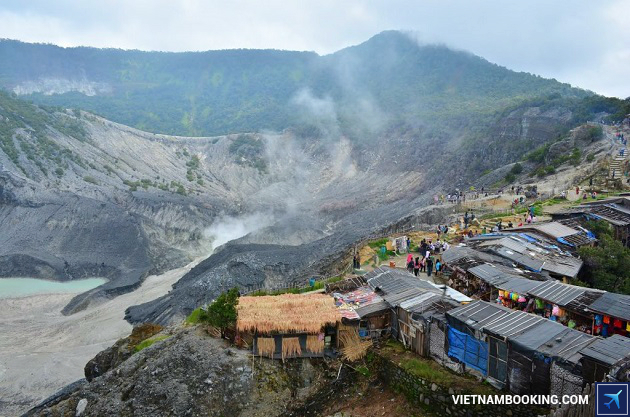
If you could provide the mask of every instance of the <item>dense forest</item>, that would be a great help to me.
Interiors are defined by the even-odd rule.
[[[177,53],[132,51],[83,47],[69,48],[4,40],[0,40],[0,86],[41,104],[85,109],[118,122],[152,132],[196,136],[293,128],[307,135],[331,133],[331,125],[350,138],[361,138],[377,134],[402,125],[475,129],[511,109],[530,103],[553,106],[563,104],[575,109],[575,119],[586,119],[600,110],[618,116],[627,110],[628,102],[600,97],[569,85],[526,73],[513,72],[469,53],[452,50],[444,46],[420,45],[405,34],[391,31],[382,33],[361,44],[324,56],[313,53],[270,50],[233,50]]]

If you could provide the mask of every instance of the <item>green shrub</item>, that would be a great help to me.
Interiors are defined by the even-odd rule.
[[[515,175],[522,173],[523,169],[522,165],[518,162],[514,164],[509,172]]]
[[[98,181],[93,177],[91,176],[84,176],[83,179],[86,182],[93,184],[98,185]]]
[[[170,337],[169,335],[157,335],[143,341],[137,345],[136,345],[134,349],[136,353],[146,348],[159,341],[165,340],[166,339]]]
[[[221,330],[221,336],[223,337],[227,328],[235,324],[237,317],[236,305],[238,304],[239,291],[237,287],[232,289],[219,295],[216,300],[205,309],[201,309],[199,320],[207,323]]]

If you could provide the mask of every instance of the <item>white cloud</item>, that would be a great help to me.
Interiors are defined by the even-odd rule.
[[[526,1],[482,0],[475,1],[455,0],[393,0],[385,2],[350,0],[342,2],[327,0],[297,2],[281,0],[235,0],[228,2],[200,0],[121,0],[85,1],[78,0],[34,1],[4,0],[0,6],[0,36],[32,42],[45,42],[68,46],[83,45],[132,49],[181,51],[235,48],[268,48],[315,51],[324,54],[364,41],[380,31],[394,29],[415,31],[423,41],[445,43],[456,48],[468,50],[489,60],[512,69],[539,74],[609,95],[630,96],[630,79],[624,73],[630,66],[630,2],[623,0]]]

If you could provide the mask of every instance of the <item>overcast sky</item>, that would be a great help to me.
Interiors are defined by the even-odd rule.
[[[267,48],[315,51],[323,55],[363,41],[384,30],[395,29],[415,32],[424,42],[438,42],[469,51],[511,69],[529,72],[552,78],[606,95],[624,98],[630,96],[630,1],[626,0],[385,0],[381,1],[335,0],[300,1],[290,0],[225,0],[0,0],[0,37],[32,42],[43,42],[66,46],[82,45],[131,49],[179,51],[236,48]]]

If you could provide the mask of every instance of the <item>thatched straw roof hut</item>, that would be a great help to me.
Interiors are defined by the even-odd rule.
[[[333,298],[323,294],[311,294],[307,295],[293,294],[285,294],[274,296],[249,296],[239,297],[238,309],[237,330],[241,332],[256,332],[260,334],[266,334],[279,333],[283,334],[292,333],[302,333],[315,334],[320,333],[326,325],[335,325],[341,318],[340,314],[335,305]]]

